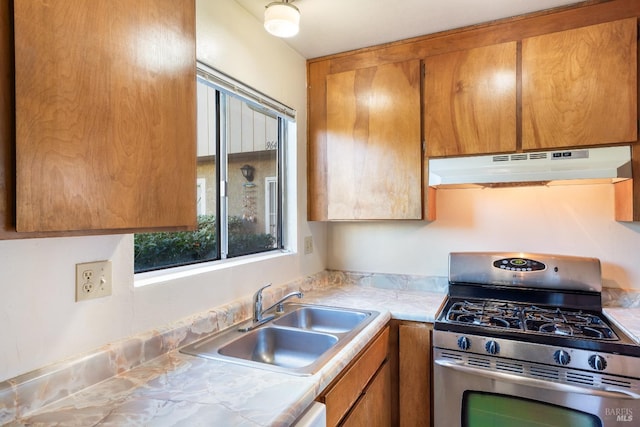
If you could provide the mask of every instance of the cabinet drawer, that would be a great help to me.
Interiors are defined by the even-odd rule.
[[[327,425],[330,426],[336,425],[350,409],[360,396],[363,391],[380,366],[386,358],[388,353],[389,331],[388,325],[360,355],[356,360],[336,382],[328,388],[321,400],[327,405]]]

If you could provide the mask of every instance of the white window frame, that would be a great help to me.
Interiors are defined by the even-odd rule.
[[[277,226],[278,218],[278,205],[277,201],[278,185],[278,181],[276,176],[265,177],[265,227],[265,233],[276,237],[272,227]]]
[[[289,248],[289,239],[296,234],[295,220],[287,217],[286,212],[290,214],[296,211],[288,204],[296,200],[294,188],[284,191],[285,183],[290,181],[289,173],[295,177],[295,171],[288,171],[287,164],[295,164],[295,139],[290,144],[289,139],[295,138],[295,125],[296,111],[249,87],[237,82],[205,64],[197,62],[197,75],[208,82],[217,90],[240,98],[244,101],[271,111],[277,117],[281,118],[279,128],[280,136],[279,163],[281,170],[277,171],[282,182],[278,183],[278,177],[266,177],[265,182],[265,192],[272,196],[274,189],[281,200],[277,200],[274,207],[271,197],[264,199],[269,206],[265,210],[266,233],[273,235],[272,227],[273,221],[279,222],[281,228],[278,232],[279,247],[273,250],[226,259],[226,254],[221,250],[217,259],[174,267],[168,267],[135,274],[135,287],[165,281],[175,275],[182,277],[186,274],[202,272],[266,258],[292,253]],[[206,212],[206,180],[201,178],[196,181],[198,199],[197,214]],[[226,216],[225,202],[226,182],[221,182],[218,197],[220,208],[219,217]],[[218,167],[222,176],[226,175],[226,155],[223,160],[218,160]],[[226,227],[222,227],[219,237],[222,243],[227,240]],[[219,123],[222,142],[226,136],[225,124]],[[287,195],[290,190],[294,193]]]

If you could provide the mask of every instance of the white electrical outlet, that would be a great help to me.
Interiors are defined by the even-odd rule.
[[[76,301],[80,301],[109,296],[112,294],[112,266],[110,260],[76,264]]]
[[[312,236],[306,236],[304,239],[304,254],[309,254],[313,253],[313,240]]]

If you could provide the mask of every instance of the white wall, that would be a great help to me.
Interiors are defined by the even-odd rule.
[[[0,241],[0,325],[0,381],[93,349],[130,335],[170,323],[189,315],[253,293],[263,282],[283,283],[324,269],[325,260],[326,228],[323,224],[306,224],[306,61],[281,41],[266,34],[259,22],[232,0],[197,0],[197,55],[200,60],[285,103],[298,111],[297,131],[298,141],[294,156],[298,164],[297,173],[291,180],[296,185],[297,219],[293,222],[294,230],[293,247],[302,247],[302,238],[307,235],[313,235],[316,251],[310,255],[292,255],[243,266],[238,266],[165,283],[135,288],[133,272],[133,235]],[[107,298],[79,303],[74,302],[75,263],[111,259],[113,263],[113,295]]]
[[[446,276],[448,253],[454,251],[519,251],[596,257],[601,260],[604,286],[640,290],[640,223],[615,223],[613,186],[609,184],[547,187],[521,187],[517,188],[437,190],[437,220],[433,222],[343,223],[330,224],[328,231],[328,268],[358,271]]]

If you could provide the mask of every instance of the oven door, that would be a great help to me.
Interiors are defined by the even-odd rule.
[[[444,427],[461,426],[468,427],[533,426],[584,427],[601,426],[605,427],[637,425],[640,418],[640,396],[632,392],[603,390],[526,377],[506,372],[500,372],[482,367],[469,365],[441,356],[441,349],[435,348],[434,353],[434,427]]]

